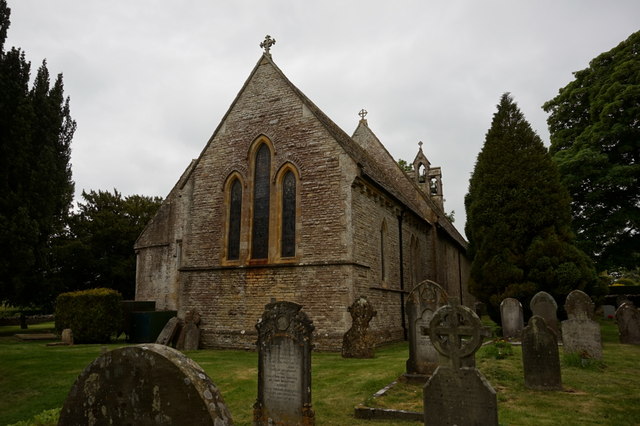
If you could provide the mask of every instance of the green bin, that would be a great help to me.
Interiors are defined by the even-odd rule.
[[[177,315],[177,311],[154,311],[132,312],[131,315],[131,328],[130,341],[134,343],[154,343],[164,327],[169,320]]]

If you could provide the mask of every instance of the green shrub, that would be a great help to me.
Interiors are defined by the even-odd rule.
[[[28,420],[22,421],[9,425],[10,426],[55,426],[58,424],[61,408],[46,410],[36,415],[32,418]]]
[[[87,290],[60,294],[56,300],[55,325],[56,329],[59,333],[64,329],[68,328],[72,330],[75,343],[108,343],[112,335],[120,329],[123,315],[121,305],[122,295],[115,290],[103,288]]]

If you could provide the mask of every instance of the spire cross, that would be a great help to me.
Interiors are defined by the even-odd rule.
[[[368,113],[365,109],[361,109],[358,114],[361,118],[363,121]]]
[[[422,148],[423,142],[421,141],[418,142],[419,147],[420,151]]]
[[[276,39],[272,39],[270,35],[266,35],[265,39],[264,41],[260,43],[260,47],[264,49],[266,55],[270,56],[270,48],[276,43]]]

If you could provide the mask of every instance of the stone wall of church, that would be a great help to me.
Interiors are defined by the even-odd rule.
[[[340,350],[343,335],[348,328],[350,316],[347,309],[351,301],[349,297],[351,284],[352,267],[345,265],[316,265],[273,268],[237,268],[206,271],[191,271],[184,274],[183,293],[183,310],[196,308],[202,315],[202,346],[207,347],[254,349],[257,338],[255,326],[267,303],[284,300],[299,303],[315,325],[314,342],[321,350]]]

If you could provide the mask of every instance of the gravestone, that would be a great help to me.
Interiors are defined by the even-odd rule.
[[[528,325],[523,329],[522,336],[522,355],[525,387],[538,390],[562,390],[560,363],[556,333],[548,327],[545,321],[542,317],[534,315],[530,319]]]
[[[423,390],[424,406],[424,425],[498,425],[498,417],[496,392],[481,373],[474,367],[464,367],[465,359],[472,358],[482,343],[483,338],[487,333],[483,328],[479,319],[471,309],[458,304],[457,300],[452,299],[451,304],[439,308],[434,314],[429,326],[430,337],[436,350],[449,360],[446,365],[440,365],[426,383]]]
[[[91,363],[78,377],[67,397],[60,413],[59,426],[95,425],[208,425],[215,426],[232,424],[231,416],[218,389],[198,364],[175,349],[163,345],[148,344],[121,348],[103,354]]]
[[[311,404],[311,341],[313,325],[305,313],[301,311],[302,306],[291,302],[282,301],[267,304],[261,318],[256,325],[258,333],[258,395],[254,408],[254,425],[315,425],[315,419]]]
[[[623,303],[616,311],[615,316],[618,326],[620,343],[629,344],[640,344],[640,311],[631,303]]]
[[[74,343],[73,334],[72,329],[68,328],[64,329],[61,334],[61,342],[66,345],[73,345]]]
[[[616,312],[615,306],[611,305],[604,305],[602,306],[603,318],[606,319],[611,319],[615,318],[615,310]]]
[[[174,317],[169,320],[160,333],[155,343],[164,345],[169,346],[175,346],[175,341],[180,333],[182,326],[182,321],[178,317]]]
[[[563,340],[563,348],[565,353],[575,353],[580,354],[582,358],[587,358],[602,359],[602,351],[601,332],[599,324],[593,320],[594,314],[594,304],[589,296],[580,290],[574,290],[567,296],[565,304],[565,310],[569,318],[561,323]]]
[[[429,324],[436,310],[448,303],[448,295],[442,287],[433,281],[425,280],[416,286],[410,293],[405,304],[405,310],[407,314],[409,326],[408,334],[409,338],[409,358],[406,363],[406,376],[410,377],[431,375],[437,367],[439,362],[439,355],[432,343],[429,333]],[[426,381],[426,376],[421,379]]]
[[[348,309],[352,319],[352,324],[349,330],[345,334],[343,338],[342,351],[342,357],[349,358],[373,358],[374,354],[373,350],[374,344],[373,340],[368,332],[369,324],[371,320],[377,313],[368,301],[366,297],[360,296]]]
[[[561,338],[558,320],[557,317],[557,304],[553,297],[548,292],[540,291],[531,299],[530,306],[533,315],[541,317],[545,320],[547,326],[555,332],[557,337]]]
[[[181,330],[175,347],[180,350],[196,350],[199,348],[200,332],[199,325],[201,321],[201,316],[196,310],[190,310],[185,313],[184,325],[183,325]]]
[[[520,338],[524,324],[523,309],[521,304],[516,298],[506,298],[501,302],[500,306],[502,333],[504,338],[510,339],[511,338]]]

